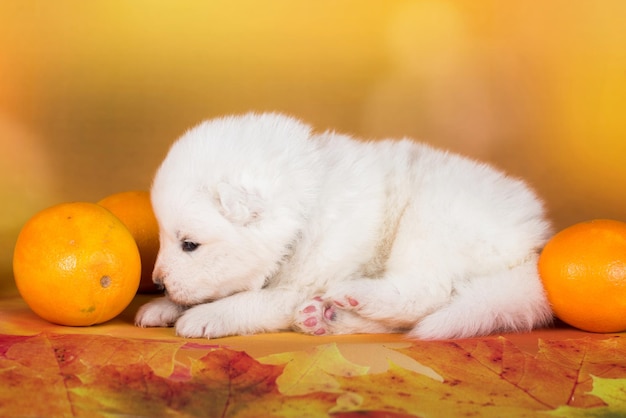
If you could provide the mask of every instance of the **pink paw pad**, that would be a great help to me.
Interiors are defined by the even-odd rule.
[[[317,320],[315,317],[311,317],[307,319],[302,323],[306,326],[309,327],[315,327],[313,326],[317,325]]]
[[[316,311],[317,310],[315,306],[314,305],[310,305],[305,308],[304,308],[302,312],[305,313],[312,313]]]

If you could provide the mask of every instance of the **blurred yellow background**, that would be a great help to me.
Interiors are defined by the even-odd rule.
[[[302,118],[320,129],[333,128],[369,139],[408,136],[494,163],[514,175],[526,178],[545,199],[557,230],[580,220],[604,217],[626,220],[626,98],[626,0],[507,0],[315,0],[223,0],[201,1],[116,0],[96,1],[0,0],[0,271],[0,288],[12,288],[11,257],[16,236],[23,223],[41,208],[64,201],[79,200],[95,201],[119,190],[148,189],[153,173],[172,141],[186,129],[204,118],[235,112],[279,110]]]

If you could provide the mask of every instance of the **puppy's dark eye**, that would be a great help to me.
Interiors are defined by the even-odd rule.
[[[200,244],[194,242],[188,241],[183,241],[182,244],[182,250],[185,252],[191,252],[195,250],[199,247]]]

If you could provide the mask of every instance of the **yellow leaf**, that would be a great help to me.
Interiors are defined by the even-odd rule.
[[[263,364],[285,365],[283,373],[276,381],[280,392],[285,395],[296,396],[319,392],[340,393],[341,389],[336,376],[360,376],[366,374],[370,368],[364,366],[360,366],[347,361],[341,354],[335,343],[313,347],[307,351],[285,353],[273,355],[258,359]]]

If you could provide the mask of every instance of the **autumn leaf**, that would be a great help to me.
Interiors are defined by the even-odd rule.
[[[267,364],[285,365],[284,372],[277,380],[280,392],[287,396],[302,395],[318,392],[328,392],[333,393],[342,392],[336,376],[357,376],[366,374],[370,368],[348,362],[340,353],[335,343],[313,347],[305,351],[276,354],[259,359],[262,363]]]
[[[59,375],[59,370],[53,350],[46,338],[41,336],[31,337],[0,335],[0,416],[71,416],[71,408],[67,402],[63,376]]]
[[[402,413],[398,413],[386,411],[358,411],[356,412],[335,413],[331,415],[334,418],[416,418],[415,415]]]
[[[201,340],[145,340],[92,335],[41,334],[33,336],[0,336],[0,416],[110,417],[120,415],[190,417],[313,417],[330,415],[337,418],[371,417],[376,418],[405,418],[413,416],[456,416],[467,415],[521,417],[547,413],[557,416],[617,416],[626,406],[626,364],[626,346],[622,338],[540,341],[536,355],[522,351],[504,337],[433,342],[417,341],[395,348],[392,355],[378,347],[374,352],[388,359],[389,369],[373,374],[367,367],[347,361],[336,344],[326,344],[302,351],[277,354],[255,360],[244,352],[221,347]]]
[[[99,367],[106,365],[123,366],[139,362],[147,364],[157,375],[168,376],[172,373],[174,365],[173,361],[178,351],[186,345],[185,340],[172,340],[166,341],[133,339],[105,337],[96,335],[47,334],[47,338],[64,373],[77,375],[88,368]]]
[[[143,416],[168,416],[172,415],[221,417],[226,416],[245,416],[249,411],[251,401],[262,399],[268,403],[280,396],[275,386],[275,379],[283,369],[276,366],[263,366],[244,353],[226,349],[214,349],[198,360],[193,360],[189,380],[175,380],[156,375],[146,363],[136,363],[123,366],[108,365],[92,369],[88,373],[78,376],[82,384],[71,391],[72,403],[81,410],[81,415],[87,415],[87,411],[104,411],[105,415],[124,414]]]
[[[89,411],[104,411],[103,416],[122,414],[146,416],[257,417],[311,417],[324,416],[336,401],[336,395],[324,393],[311,394],[307,396],[287,398],[277,390],[276,379],[283,371],[283,366],[261,364],[243,352],[221,348],[212,350],[200,359],[192,360],[188,373],[175,372],[176,379],[157,376],[144,364],[134,364],[124,367],[107,366],[95,369],[87,375],[82,376],[82,385],[71,393],[75,396],[73,403],[83,416]]]
[[[593,386],[591,393],[604,401],[606,405],[593,408],[584,409],[567,406],[562,406],[550,412],[550,416],[567,418],[586,417],[622,417],[626,415],[626,379],[606,379],[595,376],[592,376]]]
[[[533,416],[538,411],[548,411],[563,405],[586,407],[605,405],[603,400],[591,392],[591,374],[607,377],[625,376],[626,348],[621,338],[598,340],[590,339],[540,342],[538,354],[534,356],[520,350],[505,338],[488,338],[440,342],[415,342],[411,347],[397,350],[431,368],[444,378],[442,382],[393,366],[387,373],[350,378],[338,378],[344,391],[360,394],[361,398],[359,405],[339,405],[333,410],[386,410],[424,415],[435,414],[443,410],[451,416],[470,414],[497,416]],[[373,392],[366,388],[379,387],[381,391]]]
[[[618,336],[601,340],[593,339],[586,339],[555,341],[540,341],[538,359],[546,368],[550,368],[555,378],[552,384],[558,383],[569,389],[563,391],[562,397],[553,400],[553,404],[586,407],[599,406],[603,403],[600,398],[591,393],[593,376],[605,378],[620,378],[626,376],[626,341],[621,337]]]
[[[285,417],[323,416],[336,401],[336,395],[324,393],[286,399],[277,389],[276,378],[284,371],[282,366],[261,364],[243,352],[216,347],[210,344],[187,343],[183,340],[168,341],[138,340],[89,335],[41,335],[31,337],[0,336],[0,416],[72,416],[103,417],[124,415],[153,417],[158,416],[256,417],[260,416]]]
[[[93,335],[72,335],[40,334],[32,337],[0,335],[0,382],[3,389],[0,393],[0,415],[7,416],[25,415],[40,416],[76,416],[77,412],[72,390],[84,386],[83,377],[90,373],[98,373],[108,368],[126,368],[129,373],[134,364],[145,364],[152,374],[168,376],[174,369],[174,358],[179,349],[186,344],[183,340],[164,342],[149,340],[138,340],[106,337]]]

